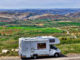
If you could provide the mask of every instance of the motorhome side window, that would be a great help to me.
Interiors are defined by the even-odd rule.
[[[38,49],[46,49],[46,43],[38,43],[37,46]]]
[[[55,39],[50,39],[49,42],[51,43],[55,42]]]

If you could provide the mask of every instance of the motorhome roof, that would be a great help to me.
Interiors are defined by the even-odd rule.
[[[39,37],[34,37],[30,38],[32,37],[28,37],[26,38],[22,37],[23,40],[28,41],[42,41],[49,40],[51,38],[56,38],[52,36],[37,36]]]
[[[33,39],[38,38],[36,39],[43,38],[56,38],[52,36],[38,36],[36,37],[25,37],[28,39]],[[24,38],[23,36],[22,38]]]

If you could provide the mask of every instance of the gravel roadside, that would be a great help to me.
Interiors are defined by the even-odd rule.
[[[53,57],[47,57],[35,59],[22,59],[18,56],[10,56],[0,57],[0,60],[80,60],[80,54],[69,54],[65,57],[61,57],[57,58]]]
[[[0,57],[0,60],[80,60],[80,56],[75,56],[77,57],[64,57],[56,58],[50,57],[52,58],[48,57],[50,58],[45,58],[33,59],[20,59],[20,57]]]

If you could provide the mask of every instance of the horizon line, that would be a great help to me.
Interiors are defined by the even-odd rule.
[[[80,8],[12,8],[14,9],[10,8],[0,8],[0,10],[20,10],[31,9],[80,9]]]

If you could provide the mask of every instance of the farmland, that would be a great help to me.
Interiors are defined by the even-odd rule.
[[[2,49],[9,49],[9,50],[18,48],[18,38],[23,37],[27,37],[42,36],[47,36],[45,35],[50,36],[51,35],[59,38],[61,42],[58,46],[57,44],[57,47],[60,48],[63,54],[74,53],[80,53],[80,47],[79,49],[80,43],[80,36],[79,32],[80,34],[79,27],[71,27],[67,26],[69,27],[63,27],[53,28],[45,27],[47,28],[37,27],[0,27],[0,53]],[[10,55],[8,56],[13,55],[17,55],[17,53],[16,52],[12,53],[14,52],[10,52],[6,55]],[[69,33],[68,35],[66,30],[70,31],[69,32]],[[5,55],[4,53],[3,55]]]
[[[52,20],[41,19],[43,20],[39,19],[41,20],[29,20],[23,21],[25,20],[21,21],[19,19],[19,21],[5,22],[0,22],[0,26],[14,27],[16,26],[17,27],[60,27],[64,26],[62,27],[67,26],[80,26],[80,22],[79,21],[77,22],[73,21],[75,22],[69,21],[71,22],[67,21],[69,22],[65,21],[62,20],[61,22],[59,18],[58,21],[54,20],[56,21]]]

